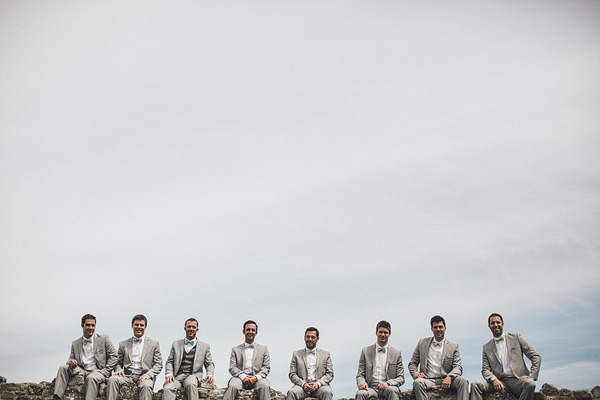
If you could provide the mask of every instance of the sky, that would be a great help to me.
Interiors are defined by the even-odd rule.
[[[315,325],[321,331],[319,347],[331,351],[335,371],[334,398],[353,397],[360,349],[375,342],[375,324],[384,318],[392,324],[391,345],[401,350],[407,378],[402,391],[413,386],[406,367],[418,339],[430,335],[429,318],[439,313],[447,322],[446,338],[459,344],[466,379],[481,380],[481,346],[491,338],[486,319],[492,311],[504,315],[505,331],[521,333],[543,356],[537,389],[545,382],[568,389],[589,389],[600,384],[600,156],[600,3],[595,1],[237,1],[106,1],[102,2],[1,0],[0,11],[0,374],[10,382],[51,381],[68,356],[71,342],[81,336],[80,317],[88,312],[97,316],[97,333],[107,333],[115,345],[131,336],[131,317],[139,312],[149,317],[147,335],[160,341],[164,361],[174,340],[184,337],[183,322],[190,316],[200,320],[199,338],[211,345],[217,386],[226,387],[230,349],[243,341],[242,323],[249,318],[259,322],[257,341],[270,347],[272,388],[285,393],[291,386],[287,375],[292,352],[303,347],[304,328]],[[165,377],[161,373],[153,390],[160,391]]]

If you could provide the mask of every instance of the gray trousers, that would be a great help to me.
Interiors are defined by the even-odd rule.
[[[329,385],[324,385],[320,387],[317,391],[310,394],[304,391],[302,387],[295,384],[287,393],[286,400],[302,400],[308,397],[315,397],[321,400],[332,400],[333,396],[332,390]]]
[[[65,364],[60,366],[57,375],[55,382],[54,394],[58,396],[62,399],[64,396],[68,382],[72,376],[80,375],[84,376],[86,388],[86,393],[85,400],[95,400],[98,394],[99,385],[106,380],[105,376],[101,373],[96,371],[94,372],[89,372],[79,367],[73,369]]]
[[[114,375],[107,379],[107,389],[106,400],[116,400],[119,393],[120,387],[123,383],[133,383],[137,385],[139,397],[140,400],[152,400],[153,394],[154,379],[152,378],[139,382],[140,375],[123,376]]]
[[[369,386],[368,390],[358,390],[355,396],[355,400],[367,400],[371,398],[376,398],[380,397],[389,400],[399,400],[399,395],[400,391],[398,386],[389,385],[387,388],[382,391],[378,390],[377,387]]]
[[[443,379],[416,378],[413,382],[413,393],[415,394],[416,400],[427,400],[428,398],[426,391],[441,385]],[[451,387],[457,391],[457,400],[469,400],[469,383],[467,379],[462,376],[457,376],[452,379]]]
[[[519,400],[532,400],[533,398],[536,385],[532,379],[526,379],[519,381],[517,377],[501,378],[500,381],[505,385],[505,390],[519,397]],[[471,391],[470,400],[483,400],[483,394],[487,392],[491,392],[495,391],[493,384],[484,380],[482,380],[471,383]]]
[[[228,386],[223,396],[223,400],[236,400],[239,390],[246,389],[243,387],[243,383],[241,379],[236,377],[232,377],[228,382]],[[252,389],[254,389],[256,393],[259,400],[271,400],[270,391],[270,386],[269,381],[265,378],[264,378],[257,381]]]
[[[176,381],[165,384],[163,388],[162,400],[175,400],[177,391],[179,388],[183,387],[186,394],[188,400],[199,400],[198,387],[198,379],[195,375],[179,374],[178,376],[174,377]]]

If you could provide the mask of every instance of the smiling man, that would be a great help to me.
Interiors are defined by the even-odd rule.
[[[81,320],[81,325],[83,332],[82,337],[72,342],[70,355],[66,365],[60,365],[55,382],[54,398],[58,400],[62,399],[65,393],[67,384],[71,376],[80,375],[84,376],[86,387],[86,400],[95,400],[97,396],[100,383],[103,383],[111,373],[117,362],[117,352],[115,348],[107,335],[95,334],[96,320],[95,316],[86,313]]]
[[[294,352],[290,364],[289,377],[294,385],[288,392],[285,400],[301,400],[307,397],[316,397],[321,400],[331,400],[333,396],[330,384],[334,376],[333,367],[331,357],[328,351],[317,349],[317,344],[319,340],[319,330],[314,327],[310,327],[305,330],[304,339],[306,347]]]
[[[482,400],[483,393],[492,391],[509,392],[519,397],[519,400],[532,400],[541,363],[541,356],[519,333],[503,333],[504,323],[501,314],[493,313],[488,318],[488,326],[492,333],[493,337],[489,342],[483,345],[482,360],[482,375],[484,379],[471,383],[471,400]],[[526,367],[523,356],[525,356],[531,360],[531,371]]]
[[[166,378],[164,383],[163,400],[175,400],[177,389],[183,387],[187,395],[188,400],[198,400],[199,396],[198,391],[198,382],[203,378],[203,366],[206,370],[206,380],[210,383],[214,383],[214,365],[210,350],[210,346],[206,343],[199,341],[196,337],[198,330],[198,322],[195,318],[190,318],[185,321],[184,328],[186,335],[185,339],[181,339],[173,342],[171,348],[169,356],[166,363]]]
[[[152,400],[155,379],[162,369],[162,359],[159,342],[144,335],[147,327],[147,319],[144,315],[138,314],[132,318],[133,337],[119,343],[118,357],[118,361],[112,376],[108,379],[107,386],[107,400],[116,400],[118,395],[120,386],[124,383],[128,382],[137,384],[139,396],[139,400]]]
[[[437,315],[431,318],[430,325],[433,336],[420,339],[413,353],[408,366],[409,371],[414,380],[413,385],[413,392],[417,400],[427,400],[427,390],[439,385],[445,389],[454,388],[457,392],[458,400],[468,400],[469,396],[468,387],[468,380],[462,376],[462,368],[458,345],[445,339],[446,326],[444,318]]]
[[[376,331],[377,343],[363,348],[360,355],[358,371],[356,378],[358,390],[355,396],[356,400],[366,400],[370,398],[382,397],[388,400],[398,400],[400,391],[399,388],[404,382],[404,372],[400,350],[394,348],[387,343],[391,334],[391,324],[383,319],[376,325]]]
[[[268,350],[266,346],[255,343],[255,338],[258,333],[258,326],[256,322],[249,320],[243,324],[243,333],[246,340],[240,345],[233,347],[231,352],[229,372],[232,376],[228,383],[228,386],[223,396],[223,400],[236,400],[239,390],[244,389],[254,389],[258,396],[258,400],[270,400],[270,386],[269,382],[266,378],[270,371],[270,358]]]

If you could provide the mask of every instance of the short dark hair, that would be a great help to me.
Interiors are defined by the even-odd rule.
[[[243,332],[245,329],[246,325],[250,324],[254,324],[256,326],[257,332],[258,330],[258,325],[255,321],[251,320],[246,320],[248,321],[244,322],[243,327]]]
[[[315,327],[311,326],[307,328],[306,328],[305,332],[305,336],[309,331],[313,332],[312,331],[316,332],[316,335],[318,339],[319,337],[319,330]]]
[[[492,313],[488,318],[488,326],[492,317],[498,317],[500,318],[502,323],[503,323],[503,319],[501,315],[497,313]]]
[[[146,328],[148,326],[148,322],[146,316],[145,316],[141,314],[136,314],[132,319],[131,323],[133,326],[134,321],[138,320],[143,320],[145,323]]]
[[[87,313],[89,314],[85,314],[81,319],[81,323],[82,325],[86,323],[84,322],[89,319],[96,321],[96,317],[94,315]]]
[[[433,324],[436,323],[442,322],[445,328],[446,326],[444,318],[439,315],[436,315],[431,318],[430,323],[431,327],[433,327]]]
[[[392,330],[391,329],[391,325],[388,321],[384,320],[382,320],[378,322],[376,326],[376,333],[379,329],[380,328],[384,328],[388,330],[391,335]]]
[[[185,321],[184,326],[184,327],[187,326],[187,322],[196,322],[196,325],[199,326],[199,325],[198,321],[194,318],[189,318]]]

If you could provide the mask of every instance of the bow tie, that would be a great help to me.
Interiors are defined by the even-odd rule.
[[[185,339],[184,344],[185,345],[194,345],[195,341],[196,340],[191,340]]]
[[[83,344],[90,344],[93,342],[91,341],[93,340],[84,338],[83,340]]]
[[[309,350],[307,348],[306,353],[308,355],[316,355],[316,351],[315,349]]]
[[[254,344],[247,344],[247,342],[244,346],[246,347],[244,348],[253,348],[255,347]]]
[[[443,343],[444,342],[441,342],[433,341],[432,344],[434,347],[441,347]]]
[[[495,343],[498,343],[504,341],[504,337],[502,336],[499,338],[494,338]]]
[[[134,343],[140,343],[142,342],[142,338],[140,338],[134,337],[133,340]]]
[[[378,352],[382,352],[384,353],[386,352],[386,348],[384,347],[379,348],[377,350]]]

